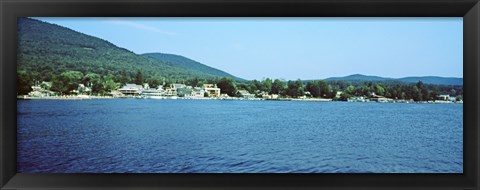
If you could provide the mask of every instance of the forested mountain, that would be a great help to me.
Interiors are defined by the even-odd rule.
[[[166,63],[171,63],[179,66],[184,68],[185,69],[193,69],[193,70],[212,75],[216,76],[233,78],[237,80],[245,80],[240,78],[239,78],[220,70],[203,64],[183,56],[173,54],[159,53],[144,53],[146,54],[142,54],[142,55],[159,60]]]
[[[189,80],[206,80],[217,79],[223,76],[230,75],[221,71],[215,72],[205,72],[205,69],[195,70],[196,67],[187,69],[182,63],[168,62],[136,54],[126,49],[117,46],[105,40],[78,32],[65,27],[29,18],[18,18],[18,39],[17,66],[18,86],[17,93],[24,94],[29,91],[33,81],[58,81],[63,74],[64,79],[68,74],[69,79],[82,77],[83,83],[87,83],[91,78],[95,78],[95,82],[99,83],[111,80],[119,84],[130,82],[150,82],[156,84],[166,81],[167,83],[176,82],[183,82]],[[84,80],[85,75],[92,76]]]
[[[447,77],[426,76],[420,77],[415,77],[393,78],[389,78],[374,76],[370,76],[358,74],[353,74],[355,75],[351,75],[343,77],[333,77],[325,79],[326,80],[333,81],[337,80],[338,81],[389,81],[393,82],[395,81],[399,82],[412,83],[416,83],[419,81],[421,81],[426,84],[448,85],[463,85],[463,78]]]

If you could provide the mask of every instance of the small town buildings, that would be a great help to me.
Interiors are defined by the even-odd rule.
[[[354,96],[350,98],[346,101],[351,102],[366,102],[367,100],[365,97],[361,96]]]
[[[232,97],[231,97],[227,94],[221,94],[219,97],[223,99],[232,99]]]
[[[220,88],[217,87],[216,84],[204,84],[203,87],[196,87],[188,86],[184,84],[172,84],[165,88],[161,85],[156,88],[152,88],[146,83],[143,85],[131,84],[127,84],[123,86],[114,92],[112,92],[109,94],[115,97],[130,96],[141,96],[147,98],[156,98],[167,97],[165,98],[171,97],[173,98],[178,96],[182,97],[191,98],[201,98],[205,97],[206,92],[209,97],[220,97]]]
[[[219,97],[220,95],[220,88],[218,88],[216,84],[204,84],[203,87],[204,91],[208,93],[209,97]]]
[[[455,100],[455,97],[451,97],[448,95],[438,95],[436,98],[435,103],[451,103],[455,102],[456,98]]]
[[[383,96],[377,95],[374,93],[373,92],[370,99],[371,101],[380,102],[393,102],[393,99],[390,99]]]
[[[177,89],[186,88],[186,85],[184,84],[171,84],[170,87],[173,91],[176,91]]]
[[[337,91],[335,97],[337,99],[339,99],[340,98],[342,93],[344,92],[340,91]]]
[[[127,95],[140,95],[144,89],[142,86],[143,85],[129,84],[125,84],[127,85],[123,86],[119,89],[117,90],[120,91],[122,94]]]
[[[242,97],[249,99],[255,98],[255,95],[254,94],[250,94],[247,90],[239,90],[238,92],[240,93]]]
[[[437,97],[437,101],[438,100],[448,101],[450,97],[449,95],[438,95]]]
[[[89,87],[87,87],[83,84],[79,84],[79,88],[78,86],[76,93],[81,94],[90,94],[92,91],[93,90]]]
[[[144,83],[143,88],[145,90],[150,90],[150,87],[148,83]]]
[[[146,85],[145,83],[144,88],[145,88],[142,92],[142,96],[147,97],[153,97],[164,96],[165,94],[165,92],[162,85],[158,86],[155,90],[155,88],[150,88],[147,83]]]
[[[52,82],[47,82],[43,81],[42,83],[35,82],[37,83],[33,86],[31,86],[32,90],[32,91],[27,94],[31,97],[43,97],[54,96],[56,92],[50,91],[50,89],[52,86]]]
[[[176,96],[177,94],[175,89],[174,91],[171,87],[167,87],[166,86],[164,95],[167,96]]]
[[[446,101],[451,97],[448,95],[438,95],[437,98],[437,100],[441,100]]]
[[[178,92],[179,88],[180,89],[186,88],[186,85],[184,84],[179,84],[175,83],[177,84],[170,84],[170,86],[165,89],[165,95],[170,96],[175,96],[179,95]]]
[[[193,90],[190,88],[179,88],[175,91],[177,91],[177,95],[180,97],[191,97],[192,95]]]
[[[268,96],[269,94],[269,93],[264,91],[256,90],[255,93],[259,96],[263,97],[264,96]]]
[[[438,95],[436,98],[435,103],[453,103],[457,102],[457,98],[456,97],[452,97],[449,95]]]
[[[121,97],[124,95],[122,93],[117,90],[111,90],[110,93],[108,93],[109,96],[116,97]]]
[[[48,82],[42,81],[42,83],[41,83],[37,86],[34,87],[40,87],[41,89],[48,90],[52,87],[52,82]],[[34,88],[33,86],[32,89]]]
[[[198,87],[194,87],[192,91],[192,92],[191,96],[196,98],[200,98],[205,96],[205,90],[202,88]]]
[[[273,94],[269,95],[263,95],[262,98],[267,99],[271,99],[271,100],[275,99],[279,99],[279,95],[277,94]]]

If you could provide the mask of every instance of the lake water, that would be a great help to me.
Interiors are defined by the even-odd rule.
[[[98,100],[18,100],[17,133],[18,137],[17,170],[21,173],[188,173],[220,172],[239,173],[370,173],[463,173],[463,104],[426,104],[276,101],[177,100],[129,99],[102,99]]]

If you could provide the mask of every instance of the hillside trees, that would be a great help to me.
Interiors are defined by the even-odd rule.
[[[221,93],[225,93],[229,95],[230,96],[236,96],[237,90],[237,88],[235,82],[232,78],[224,78],[226,77],[222,78],[217,82],[217,87],[221,89]]]
[[[135,76],[135,80],[134,83],[138,85],[142,85],[143,83],[143,75],[141,71],[139,70],[137,70],[137,72]]]
[[[116,83],[111,79],[107,79],[103,82],[102,83],[102,87],[103,87],[99,92],[103,95],[107,94],[108,93],[112,90],[118,89],[117,88],[121,85],[120,83]]]
[[[26,71],[17,71],[17,94],[22,95],[28,94],[32,89],[31,87],[33,83],[33,79],[30,77]]]
[[[86,35],[64,27],[28,18],[18,18],[18,50],[17,55],[18,83],[17,94],[26,94],[30,91],[33,81],[53,81],[58,78],[62,78],[61,74],[70,71],[77,71],[84,74],[93,73],[99,76],[111,76],[112,80],[123,84],[128,83],[132,83],[141,84],[145,82],[155,85],[159,82],[163,83],[162,78],[170,80],[169,82],[180,81],[187,81],[191,79],[215,79],[221,76],[226,76],[234,78],[234,76],[219,70],[207,66],[184,57],[172,55],[164,55],[175,58],[161,59],[157,59],[144,55],[138,55],[124,48],[118,47],[111,43],[105,40],[91,36]],[[99,81],[93,86],[95,92],[99,92],[101,86]],[[58,80],[55,87],[58,91],[63,87]],[[107,81],[103,78],[101,82]],[[240,80],[238,77],[234,80]]]
[[[83,77],[83,73],[82,73],[78,71],[67,71],[62,73],[54,79],[51,90],[54,91],[59,92],[63,94],[71,94],[71,91],[76,90],[81,81]]]
[[[88,73],[83,77],[82,81],[82,85],[83,83],[84,85],[92,88],[92,92],[94,93],[98,93],[102,88],[102,83],[101,85],[102,80],[100,75],[93,73]]]

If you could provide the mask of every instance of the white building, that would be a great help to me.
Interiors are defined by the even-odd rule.
[[[90,94],[92,90],[90,87],[87,87],[83,84],[79,84],[79,87],[76,89],[78,90],[77,93],[80,94]]]
[[[438,95],[437,98],[439,100],[441,100],[445,101],[449,100],[450,96],[448,95]]]
[[[192,91],[192,97],[198,97],[196,98],[204,97],[205,91],[203,88],[198,87],[194,87]]]
[[[255,98],[255,95],[254,94],[250,94],[247,90],[241,90],[237,91],[242,95],[242,97],[249,99],[250,98]]]
[[[53,96],[56,94],[52,91],[50,91],[51,85],[52,87],[52,82],[44,82],[40,83],[36,82],[37,83],[33,86],[31,86],[32,90],[32,91],[28,93],[29,96],[34,97],[42,97],[49,96]]]
[[[210,97],[219,97],[220,95],[220,88],[218,88],[216,84],[204,84],[203,87],[204,91],[208,93]]]
[[[127,95],[137,95],[141,94],[144,89],[142,86],[143,85],[129,84],[125,84],[127,85],[123,86],[119,89],[117,90],[120,91],[122,94]]]

